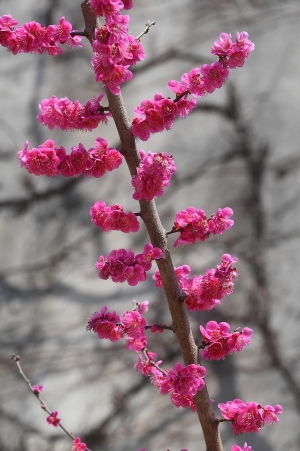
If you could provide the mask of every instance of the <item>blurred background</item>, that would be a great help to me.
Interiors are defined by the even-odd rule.
[[[208,217],[220,207],[230,206],[234,211],[235,226],[225,234],[188,248],[173,249],[174,234],[169,239],[175,266],[188,263],[197,276],[218,264],[223,253],[238,257],[237,269],[240,275],[232,295],[213,311],[190,314],[197,344],[202,341],[198,326],[212,319],[229,322],[232,328],[249,326],[254,330],[252,344],[240,353],[220,362],[204,363],[207,369],[206,381],[218,415],[217,403],[236,398],[272,405],[279,403],[285,408],[279,423],[254,434],[234,437],[229,423],[220,425],[226,451],[235,443],[242,446],[246,440],[256,451],[299,451],[300,387],[299,340],[300,245],[299,236],[300,152],[299,145],[300,61],[298,54],[300,2],[289,0],[174,0],[170,1],[136,0],[131,14],[130,33],[136,36],[143,30],[147,21],[155,19],[157,23],[141,40],[148,58],[134,69],[134,79],[121,88],[131,119],[135,105],[159,92],[168,97],[167,83],[196,67],[216,60],[210,53],[210,48],[221,32],[247,31],[256,48],[243,68],[234,70],[222,89],[198,101],[198,107],[186,119],[177,121],[171,131],[154,135],[148,142],[139,144],[145,151],[165,151],[174,156],[178,171],[157,205],[165,229],[171,229],[176,212],[189,206],[204,209]],[[33,384],[44,384],[43,395],[51,410],[57,410],[65,426],[95,451],[172,450],[205,451],[197,416],[186,409],[178,409],[145,378],[133,369],[138,354],[127,350],[123,341],[113,344],[85,331],[87,318],[106,305],[120,313],[132,307],[132,301],[150,300],[147,321],[171,324],[164,294],[153,287],[150,273],[146,283],[133,287],[98,279],[94,266],[100,254],[106,255],[114,248],[131,248],[138,253],[149,240],[142,224],[140,233],[129,235],[115,232],[105,235],[91,223],[89,209],[98,200],[122,204],[125,210],[138,211],[133,199],[128,169],[125,165],[99,179],[72,179],[35,177],[20,169],[16,154],[28,139],[30,149],[51,138],[68,150],[81,141],[86,148],[91,148],[97,135],[107,139],[110,146],[120,146],[113,122],[90,133],[50,131],[36,120],[41,100],[54,95],[84,102],[102,92],[90,63],[92,51],[86,40],[84,49],[67,50],[56,58],[28,54],[15,56],[0,48],[0,306],[1,310],[0,341],[0,451],[62,451],[71,449],[71,441],[59,430],[46,425],[46,418],[10,358],[11,353],[20,354],[23,368]],[[0,15],[10,14],[22,24],[34,20],[46,25],[56,23],[62,15],[78,30],[84,29],[79,0],[0,0]],[[181,360],[178,344],[170,331],[149,338],[149,349],[156,352],[167,368]]]

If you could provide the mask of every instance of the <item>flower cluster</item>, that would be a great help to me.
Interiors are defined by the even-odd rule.
[[[137,175],[132,177],[132,186],[136,189],[132,197],[136,200],[146,199],[147,201],[151,201],[155,196],[159,197],[163,195],[164,189],[169,183],[173,173],[175,172],[176,168],[173,157],[168,155],[166,152],[160,153],[155,153],[149,152],[147,156],[145,156],[144,151],[140,149],[142,159],[137,170]]]
[[[70,101],[67,97],[59,99],[55,96],[53,96],[49,99],[44,99],[39,106],[41,112],[37,117],[40,123],[47,126],[50,129],[58,128],[64,131],[69,130],[86,130],[91,131],[97,127],[100,122],[107,124],[107,117],[111,116],[111,113],[105,112],[100,104],[100,102],[104,96],[104,93],[94,99],[89,100],[84,106],[77,100],[74,102]]]
[[[104,16],[106,23],[95,31],[95,39],[92,44],[94,55],[92,62],[96,76],[96,81],[101,82],[114,94],[119,94],[121,84],[131,79],[133,74],[127,68],[144,59],[145,55],[142,47],[138,39],[131,35],[128,35],[128,24],[130,20],[129,16],[120,14],[120,9],[130,9],[132,6],[132,0],[122,2],[119,0],[91,0],[90,4],[94,11],[96,16]]]
[[[16,154],[22,167],[25,167],[28,172],[35,175],[45,175],[49,177],[57,175],[61,175],[68,177],[83,175],[98,178],[102,176],[107,171],[111,171],[119,167],[122,162],[122,156],[116,149],[108,148],[108,143],[100,137],[95,140],[95,147],[88,150],[87,151],[81,143],[78,147],[73,146],[70,154],[66,154],[65,148],[62,146],[58,149],[52,140],[48,140],[36,148],[28,149],[28,142],[26,142],[23,149]]]
[[[139,282],[145,281],[146,277],[146,271],[150,271],[153,259],[160,259],[162,256],[162,250],[158,248],[154,248],[150,242],[144,248],[143,253],[135,256],[132,250],[127,251],[124,249],[114,250],[106,257],[101,255],[95,265],[97,269],[99,278],[106,280],[110,278],[115,282],[119,282],[122,283],[126,281],[131,286],[135,286]]]
[[[87,447],[88,446],[84,443],[82,443],[80,437],[76,437],[74,441],[73,440],[73,445],[71,449],[71,451],[85,451]]]
[[[250,343],[253,331],[249,328],[243,328],[241,332],[238,331],[230,332],[230,326],[228,323],[224,322],[217,323],[216,321],[210,321],[206,324],[206,328],[200,325],[200,331],[204,338],[200,347],[203,349],[202,353],[202,357],[207,360],[219,360],[234,352],[239,352]],[[207,349],[203,348],[208,347]]]
[[[223,209],[219,208],[218,211],[209,218],[207,218],[204,211],[200,209],[196,209],[193,207],[189,207],[185,210],[182,210],[177,213],[175,218],[174,225],[171,232],[179,231],[180,235],[174,244],[175,247],[183,245],[188,245],[195,244],[196,241],[204,241],[209,238],[210,235],[223,234],[225,230],[229,230],[233,225],[234,221],[228,218],[232,217],[233,212],[231,208],[227,207]]]
[[[153,100],[144,100],[139,107],[134,108],[135,117],[132,123],[132,133],[143,141],[147,141],[149,138],[151,133],[156,133],[165,130],[170,130],[176,117],[186,117],[196,105],[196,99],[187,100],[188,93],[187,93],[177,101],[174,101],[169,98],[164,98],[161,93],[156,93]]]
[[[211,50],[211,53],[219,56],[219,62],[215,62],[211,64],[205,64],[198,68],[194,68],[188,73],[183,74],[179,83],[175,80],[168,81],[168,88],[177,95],[174,101],[169,98],[165,98],[159,93],[156,94],[153,100],[144,100],[139,107],[134,110],[136,116],[133,120],[132,125],[132,133],[144,141],[148,140],[151,133],[156,133],[171,128],[176,117],[185,117],[196,105],[195,97],[202,97],[212,92],[221,87],[229,75],[229,68],[242,67],[249,54],[254,48],[254,44],[249,40],[246,32],[237,33],[236,42],[232,43],[230,34],[222,33],[219,40],[215,42]],[[188,100],[189,93],[193,96],[191,100]]]
[[[115,230],[119,230],[125,233],[136,232],[140,229],[140,225],[135,214],[131,212],[125,213],[122,206],[118,204],[114,204],[108,207],[104,201],[98,201],[92,206],[90,210],[91,218],[92,222],[104,232],[107,232]]]
[[[245,441],[243,448],[241,448],[241,447],[237,445],[233,445],[231,449],[231,451],[252,451],[250,450],[254,451],[250,445],[249,447]]]
[[[147,352],[147,359],[143,360],[139,355],[139,361],[135,366],[136,370],[147,376],[151,376],[151,381],[160,391],[162,395],[170,394],[171,400],[176,407],[189,407],[195,412],[195,404],[193,398],[198,391],[202,390],[205,385],[204,378],[206,371],[204,367],[193,364],[183,367],[181,363],[175,364],[174,368],[166,371],[159,368],[160,361],[154,362],[153,358],[157,355],[154,353]]]
[[[244,64],[250,53],[254,50],[255,46],[248,38],[248,33],[244,31],[242,32],[236,32],[236,41],[232,43],[231,34],[221,33],[219,39],[214,44],[211,49],[211,53],[218,56],[221,60],[223,65],[231,68],[242,67]]]
[[[185,265],[175,268],[175,272],[180,288],[185,292],[186,296],[184,301],[190,311],[198,310],[202,311],[206,310],[210,310],[216,306],[224,296],[231,293],[234,285],[233,281],[236,279],[238,274],[235,268],[231,268],[231,265],[237,261],[237,258],[233,258],[228,254],[223,254],[221,264],[214,268],[207,270],[205,276],[194,276],[190,279],[187,278],[191,270],[189,266]],[[163,286],[160,274],[157,269],[153,275],[153,279],[156,287],[163,288]]]
[[[103,307],[100,312],[96,312],[88,321],[87,330],[91,330],[97,333],[98,337],[102,339],[107,339],[113,342],[115,342],[125,337],[127,338],[126,348],[139,352],[145,348],[147,344],[145,333],[146,321],[141,315],[147,310],[148,301],[144,301],[143,303],[137,305],[137,309],[133,309],[132,311],[125,311],[122,318],[114,311],[109,313],[106,306]]]
[[[44,385],[36,385],[32,386],[32,391],[37,395],[42,392],[44,387],[42,386]]]
[[[57,416],[58,415],[58,411],[53,411],[55,412],[51,412],[51,413],[46,419],[47,423],[54,426],[55,427],[59,426],[60,420]]]
[[[254,402],[248,402],[244,403],[241,399],[235,399],[235,400],[226,402],[225,404],[217,404],[224,418],[232,422],[232,428],[235,434],[254,432],[258,432],[264,425],[271,424],[280,421],[276,415],[281,414],[283,410],[281,405],[278,404],[274,406],[268,405],[263,407]]]
[[[18,23],[18,21],[13,19],[11,15],[5,15],[0,18],[0,45],[7,48],[14,54],[23,53],[39,53],[37,54],[47,53],[52,56],[64,53],[58,44],[66,44],[72,47],[77,46],[84,47],[80,42],[83,37],[77,36],[71,37],[72,25],[62,17],[58,25],[49,25],[47,28],[34,21],[25,24],[16,28],[15,27]]]

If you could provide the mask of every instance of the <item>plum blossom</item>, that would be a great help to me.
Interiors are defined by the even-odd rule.
[[[37,117],[37,118],[41,124],[48,126],[49,129],[59,128],[64,131],[69,130],[86,130],[91,131],[97,127],[101,123],[107,124],[107,117],[111,116],[111,113],[105,112],[100,104],[100,103],[105,94],[101,94],[97,98],[89,100],[84,106],[77,100],[74,102],[70,101],[67,97],[59,99],[55,96],[53,96],[49,99],[44,99],[39,106],[41,112]]]
[[[73,445],[71,449],[71,451],[85,451],[87,447],[88,446],[84,443],[82,443],[80,437],[76,437],[74,441],[73,440]]]
[[[100,82],[114,94],[119,94],[121,84],[131,79],[133,75],[128,67],[134,65],[145,58],[145,54],[139,40],[133,36],[128,34],[128,29],[127,25],[130,19],[127,15],[124,16],[120,14],[121,9],[130,9],[133,5],[132,0],[128,0],[123,2],[119,0],[91,0],[91,6],[96,16],[103,16],[106,22],[95,34],[95,39],[92,45],[94,53],[92,64],[96,77],[96,81]]]
[[[60,420],[57,416],[58,415],[58,411],[53,411],[46,419],[47,423],[54,426],[55,427],[59,426]]]
[[[206,373],[206,371],[204,367],[193,364],[183,367],[181,363],[177,363],[173,369],[167,370],[165,376],[160,383],[159,390],[160,388],[160,393],[164,395],[170,393],[172,401],[176,407],[189,407],[195,412],[195,406],[193,398],[198,391],[203,389],[205,383],[203,379]]]
[[[38,394],[42,392],[44,387],[42,386],[44,385],[35,385],[33,386],[32,387],[32,391],[36,394]]]
[[[166,129],[169,130],[172,126],[176,117],[184,117],[189,114],[196,105],[195,97],[202,97],[213,92],[224,84],[229,75],[229,69],[242,66],[248,57],[250,52],[254,50],[254,44],[249,40],[246,32],[237,33],[236,43],[232,43],[231,36],[223,32],[220,36],[220,41],[216,41],[212,49],[212,53],[219,56],[219,61],[211,64],[205,64],[200,67],[193,68],[190,72],[182,74],[181,82],[174,80],[168,81],[168,88],[177,95],[175,99],[165,98],[158,92],[152,101],[148,99],[142,102],[141,105],[134,110],[135,116],[132,122],[132,133],[143,141],[147,141],[152,133],[156,133]],[[166,105],[167,116],[161,106],[163,101]],[[193,95],[192,99],[188,99],[188,95]]]
[[[21,167],[25,167],[28,172],[38,176],[45,175],[49,177],[61,174],[66,177],[70,177],[82,175],[98,178],[105,174],[106,171],[111,171],[119,167],[122,162],[122,156],[116,149],[108,147],[108,143],[100,137],[95,140],[95,147],[88,150],[85,149],[83,145],[73,146],[70,154],[67,154],[63,145],[59,149],[52,140],[48,140],[44,143],[38,146],[38,148],[28,149],[28,142],[25,143],[24,148],[17,153],[17,157],[20,161]]]
[[[273,407],[268,405],[264,407],[252,401],[244,403],[241,399],[235,399],[235,400],[226,402],[225,404],[220,403],[218,406],[224,418],[232,422],[232,428],[235,434],[254,432],[258,432],[265,424],[272,424],[279,421],[277,415],[282,414],[282,406],[278,404]]]
[[[219,40],[215,41],[215,42],[211,49],[211,53],[219,56],[224,66],[228,66],[230,68],[242,67],[244,64],[250,53],[254,50],[255,46],[248,38],[248,33],[244,31],[242,32],[236,32],[236,41],[232,42],[230,34],[222,33],[220,35]]]
[[[222,254],[222,262],[214,269],[207,270],[205,275],[195,276],[189,279],[190,268],[187,264],[174,269],[181,290],[187,295],[184,301],[190,311],[198,310],[202,311],[206,310],[210,310],[220,303],[221,299],[232,292],[234,285],[234,281],[238,275],[236,269],[230,266],[237,261],[237,258],[233,258],[228,254]],[[161,277],[159,272],[157,269],[153,277],[155,285],[160,288],[163,288]]]
[[[243,448],[241,448],[241,447],[237,445],[233,445],[231,449],[231,451],[254,451],[250,445],[249,447],[245,441],[244,447],[243,445]]]
[[[132,186],[136,189],[132,197],[136,200],[140,200],[143,198],[150,202],[155,196],[159,197],[163,195],[164,189],[169,183],[172,176],[176,169],[176,167],[172,156],[168,156],[167,152],[159,153],[155,153],[149,152],[148,155],[143,157],[137,169],[137,175],[132,177]]]
[[[107,310],[107,306],[104,306],[100,312],[96,312],[88,321],[87,330],[91,330],[97,334],[99,338],[103,339],[107,339],[111,341],[111,342],[115,342],[124,337],[124,333],[120,326],[121,326],[121,319],[119,315],[117,315],[115,311],[109,312]]]
[[[95,265],[98,272],[99,278],[106,280],[110,278],[115,282],[119,282],[122,283],[126,281],[130,286],[134,286],[139,282],[146,280],[146,271],[150,271],[153,259],[158,259],[162,257],[162,253],[161,249],[153,247],[151,243],[144,246],[144,252],[135,256],[132,250],[127,251],[124,249],[114,250],[106,257],[100,256],[98,261]]]
[[[125,213],[122,206],[118,204],[113,204],[111,207],[106,205],[105,201],[98,201],[92,206],[90,210],[91,218],[92,222],[104,232],[108,232],[114,230],[119,230],[125,233],[136,232],[140,229],[140,225],[135,214],[131,212]]]
[[[75,46],[84,47],[81,43],[82,36],[71,37],[72,25],[62,16],[58,25],[49,25],[47,28],[34,21],[25,24],[16,28],[13,28],[19,23],[9,15],[5,15],[0,18],[0,45],[7,48],[14,54],[23,53],[39,53],[37,54],[47,53],[52,56],[55,56],[64,52],[57,44],[66,44],[70,46]]]
[[[206,324],[206,328],[200,325],[200,331],[203,335],[204,339],[200,348],[203,349],[202,353],[202,357],[207,360],[219,360],[234,352],[239,352],[250,343],[253,331],[246,327],[240,332],[238,331],[230,332],[230,326],[228,323],[224,322],[217,323],[216,321],[210,321]],[[203,348],[208,347],[207,350]]]

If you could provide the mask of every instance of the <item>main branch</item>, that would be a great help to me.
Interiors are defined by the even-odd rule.
[[[189,320],[184,305],[180,300],[181,294],[179,286],[175,275],[174,268],[168,246],[166,236],[166,232],[161,223],[154,200],[150,201],[140,200],[141,215],[150,237],[153,246],[162,249],[163,253],[163,257],[157,261],[172,318],[172,328],[177,337],[185,365],[194,364],[199,364],[199,356],[197,347],[193,337]],[[140,161],[140,157],[136,145],[135,139],[131,131],[131,125],[121,94],[115,96],[106,88],[106,94],[108,99],[110,111],[115,122],[121,142],[121,151],[127,163],[131,176],[136,175],[136,171]],[[202,427],[207,449],[207,451],[224,451],[218,429],[218,421],[214,414],[206,386],[205,388],[198,392],[194,398],[199,419]],[[90,28],[95,22],[93,15],[86,1],[81,4],[86,26],[85,30],[88,36],[93,36],[94,30]]]

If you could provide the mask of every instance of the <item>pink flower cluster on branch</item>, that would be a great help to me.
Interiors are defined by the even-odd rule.
[[[48,140],[36,148],[28,149],[28,142],[26,142],[23,149],[16,154],[22,167],[25,167],[28,172],[35,175],[46,175],[48,178],[56,175],[62,175],[65,177],[70,177],[82,175],[86,177],[91,177],[98,178],[104,175],[106,171],[111,171],[119,167],[122,162],[122,156],[116,149],[108,147],[108,143],[100,137],[95,140],[95,147],[88,150],[87,151],[81,143],[78,147],[73,146],[70,154],[66,154],[65,148],[62,145],[59,149],[52,140]]]
[[[222,33],[219,40],[215,42],[211,50],[211,53],[219,56],[219,62],[215,62],[211,64],[205,64],[199,68],[195,68],[188,73],[183,74],[180,83],[175,80],[170,80],[168,84],[168,88],[177,95],[174,101],[169,98],[164,98],[159,92],[155,95],[153,100],[144,100],[139,107],[134,110],[136,116],[133,120],[132,125],[132,133],[144,141],[148,140],[151,133],[155,133],[165,130],[169,130],[172,126],[176,117],[185,117],[196,105],[195,97],[202,97],[209,93],[214,92],[217,88],[221,88],[225,81],[229,75],[229,69],[243,66],[251,51],[254,51],[254,44],[249,40],[246,32],[236,33],[236,40],[233,44],[230,34]],[[190,93],[193,97],[191,100],[187,100]]]
[[[198,391],[202,390],[205,385],[203,378],[205,377],[206,371],[204,367],[193,364],[183,367],[181,363],[176,363],[173,369],[164,370],[160,369],[159,365],[161,361],[155,363],[153,359],[157,354],[146,351],[147,358],[144,361],[140,355],[139,360],[135,366],[136,370],[147,376],[151,376],[151,381],[160,391],[162,395],[170,394],[171,400],[176,407],[189,407],[195,412],[195,404],[193,398]]]
[[[143,100],[140,106],[135,108],[134,112],[136,116],[133,120],[132,125],[132,133],[143,141],[147,141],[149,138],[151,133],[153,134],[165,130],[170,130],[174,122],[177,117],[186,117],[196,105],[196,99],[187,100],[188,92],[175,102],[169,98],[164,98],[161,93],[156,93],[153,100]]]
[[[59,99],[55,96],[53,96],[49,99],[44,99],[39,106],[41,112],[37,117],[40,123],[47,126],[50,130],[58,128],[64,131],[69,130],[85,130],[91,131],[97,127],[100,122],[106,124],[108,123],[107,117],[111,116],[111,112],[105,112],[100,103],[105,94],[102,94],[94,99],[89,100],[84,106],[77,100],[74,102],[70,101],[67,97]]]
[[[94,10],[96,16],[104,16],[106,23],[95,31],[95,39],[92,44],[94,55],[92,62],[96,76],[96,81],[101,82],[114,94],[119,94],[121,84],[131,79],[133,75],[127,68],[144,59],[145,55],[142,47],[138,39],[131,35],[128,35],[128,24],[130,20],[129,16],[120,14],[120,9],[130,9],[132,6],[132,0],[124,2],[117,0],[91,0],[91,6]]]
[[[82,443],[80,437],[76,437],[73,442],[73,447],[72,445],[71,451],[85,451],[87,447],[88,446],[84,443]]]
[[[119,282],[122,283],[126,281],[130,286],[134,286],[138,283],[146,280],[146,271],[150,271],[153,259],[160,259],[162,256],[162,250],[158,248],[154,248],[150,242],[144,248],[144,252],[135,256],[132,250],[127,251],[124,249],[114,250],[106,257],[101,255],[95,265],[98,272],[99,278],[106,280],[110,278],[115,282]]]
[[[132,311],[125,311],[122,318],[114,311],[109,313],[106,306],[103,307],[100,312],[96,312],[88,321],[87,330],[91,330],[97,334],[100,339],[107,339],[114,343],[125,337],[127,338],[126,348],[139,352],[146,347],[147,341],[145,333],[146,321],[141,315],[147,310],[148,301],[145,301],[140,304],[137,304],[137,309],[133,309]]]
[[[283,410],[281,405],[278,404],[274,406],[268,405],[262,406],[252,401],[244,403],[241,399],[235,399],[235,400],[226,402],[225,404],[220,403],[218,406],[224,418],[232,422],[232,428],[235,434],[253,432],[257,432],[264,426],[268,424],[270,425],[279,421],[277,415],[281,414]]]
[[[175,172],[176,168],[173,157],[168,155],[166,152],[160,153],[155,153],[149,152],[147,156],[145,156],[144,152],[141,148],[140,152],[142,159],[137,170],[137,175],[132,177],[132,186],[136,189],[132,197],[136,200],[140,200],[143,198],[148,201],[151,201],[155,196],[159,197],[163,195],[164,189],[169,183],[174,172]]]
[[[11,15],[5,15],[0,18],[0,45],[6,48],[14,54],[23,53],[39,53],[37,54],[47,53],[52,56],[64,53],[58,44],[65,44],[71,47],[77,46],[82,47],[84,46],[80,43],[82,36],[71,36],[72,29],[72,25],[62,17],[58,25],[50,25],[46,27],[34,21],[25,24],[16,28],[15,27],[19,22],[11,17]]]
[[[51,412],[51,413],[46,419],[47,423],[54,426],[55,427],[59,426],[60,420],[57,416],[58,415],[58,411],[53,411],[55,412]]]
[[[245,441],[243,448],[241,448],[241,447],[237,445],[233,445],[231,449],[231,451],[254,451],[250,445],[249,447]]]
[[[210,310],[220,303],[221,299],[232,292],[234,285],[233,281],[237,278],[238,274],[235,268],[231,268],[231,265],[237,261],[237,258],[233,258],[228,254],[223,254],[221,264],[214,268],[207,270],[205,276],[194,276],[190,279],[187,278],[191,270],[189,266],[185,265],[175,268],[175,273],[180,287],[186,295],[186,297],[184,301],[188,309],[192,311],[198,310],[202,311],[206,310]],[[163,288],[162,280],[159,272],[157,269],[153,276],[154,283],[156,287]]]
[[[174,248],[183,245],[189,245],[193,244],[197,241],[203,242],[211,236],[209,235],[223,234],[225,230],[229,230],[233,226],[234,222],[233,220],[229,219],[233,213],[232,209],[228,207],[221,209],[220,207],[218,211],[209,218],[207,218],[204,211],[200,209],[196,209],[193,207],[189,207],[185,210],[179,211],[176,215],[173,228],[172,228],[171,233],[178,231],[180,232],[179,238],[174,242]]]
[[[92,222],[104,232],[109,232],[115,230],[119,230],[125,233],[136,232],[140,229],[140,225],[135,214],[131,212],[125,213],[122,206],[118,204],[114,204],[108,207],[104,201],[97,201],[94,205],[90,210],[91,218]]]
[[[203,358],[207,360],[219,360],[232,353],[239,352],[250,343],[253,331],[249,327],[243,328],[241,332],[238,331],[230,332],[230,326],[228,323],[224,322],[217,323],[216,321],[210,321],[206,324],[206,328],[200,325],[200,331],[204,338],[200,347],[201,349],[205,349],[201,352]]]

